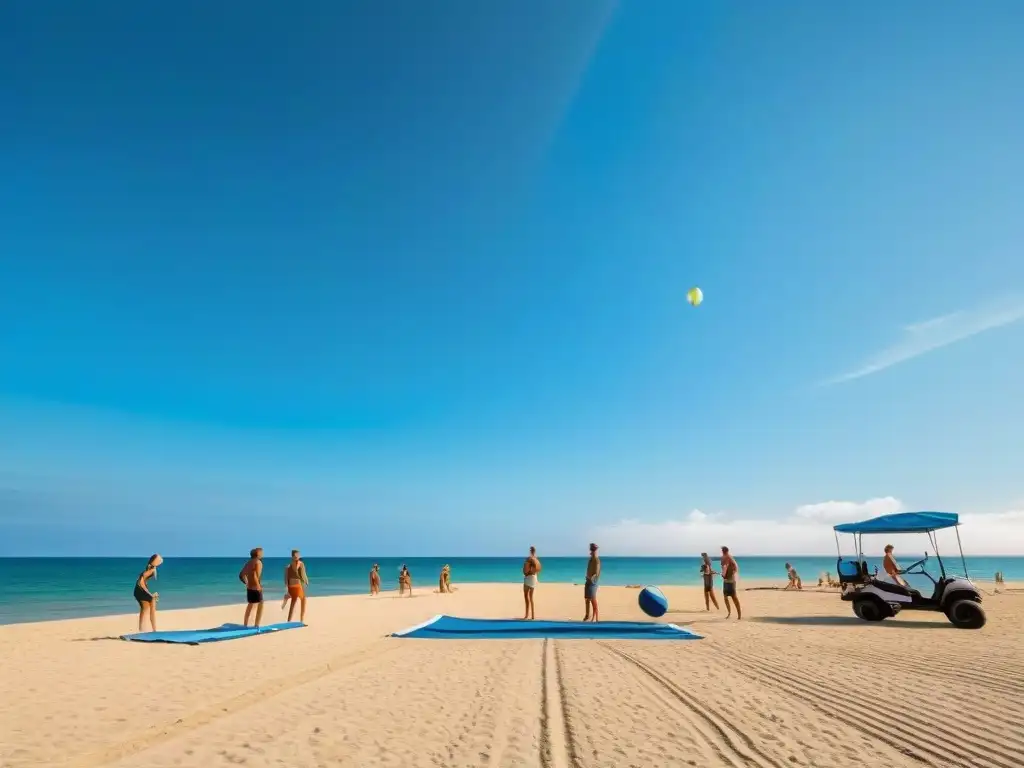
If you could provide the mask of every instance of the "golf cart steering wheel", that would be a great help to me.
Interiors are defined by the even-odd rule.
[[[927,562],[928,558],[927,554],[924,555],[926,556],[922,559],[901,570],[900,573],[905,574],[914,572],[913,569],[921,567],[923,572],[923,565]]]

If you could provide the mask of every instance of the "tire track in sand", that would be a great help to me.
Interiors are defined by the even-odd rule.
[[[272,679],[256,687],[207,708],[191,713],[171,724],[155,727],[140,735],[96,751],[66,758],[60,765],[64,768],[97,768],[129,757],[258,704],[265,702],[267,698],[273,697],[318,680],[337,671],[350,668],[394,654],[399,648],[393,645],[389,647],[378,640],[368,646],[334,657],[327,662],[292,675]]]
[[[842,698],[865,713],[859,723],[864,733],[914,759],[937,768],[949,768],[954,765],[964,768],[1019,768],[1024,760],[1024,754],[1015,751],[1009,752],[990,739],[977,740],[965,728],[953,733],[936,726],[937,720],[930,720],[906,710],[897,717],[886,714],[871,715],[879,710],[879,703],[849,688],[843,688]],[[762,658],[720,647],[718,657],[733,662],[732,671],[801,699],[809,706],[836,720],[849,722],[837,716],[837,700],[823,693],[819,684],[794,674],[791,668],[766,662]],[[972,721],[972,729],[979,725]]]
[[[568,711],[561,671],[561,661],[553,639],[548,638],[543,641],[541,669],[542,690],[541,733],[541,747],[540,762],[543,768],[578,768],[582,765],[576,752],[574,739],[569,727]]]
[[[544,695],[539,696],[535,653],[526,642],[491,644],[487,654],[478,654],[485,667],[475,670],[464,662],[462,673],[468,668],[477,681],[473,682],[473,703],[469,714],[460,718],[458,731],[452,734],[444,749],[450,765],[465,765],[467,760],[479,760],[480,766],[501,766],[506,764],[506,755],[511,752],[513,756],[521,754],[523,742],[527,739],[530,725],[536,726]],[[448,673],[445,680],[454,688],[465,685],[467,679]]]
[[[930,676],[939,677],[968,684],[973,687],[979,684],[993,691],[1017,697],[1024,696],[1024,681],[1024,670],[1024,666],[995,662],[988,659],[983,660],[985,669],[972,668],[969,672],[962,672],[945,665],[938,664],[921,655],[893,657],[887,657],[846,648],[837,651],[842,655],[856,661],[887,665],[897,670],[904,670],[910,667],[919,670],[927,671]]]
[[[598,644],[611,654],[623,660],[642,672],[653,683],[645,681],[647,687],[657,699],[671,709],[684,717],[694,733],[700,736],[725,764],[739,768],[750,766],[757,768],[783,768],[785,764],[762,750],[750,736],[716,713],[694,703],[686,693],[671,680],[632,654],[602,642]]]

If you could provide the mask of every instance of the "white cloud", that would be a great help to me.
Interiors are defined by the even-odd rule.
[[[829,501],[798,506],[794,513],[794,517],[800,519],[835,523],[852,521],[905,511],[902,502],[892,496],[871,499],[862,503],[846,501]]]
[[[832,501],[803,505],[784,518],[768,519],[706,513],[696,509],[683,518],[660,521],[626,520],[596,528],[589,537],[602,543],[602,550],[610,555],[692,556],[702,551],[717,552],[720,546],[727,544],[736,555],[826,555],[835,552],[835,538],[831,526],[839,522],[849,522],[905,510],[903,502],[891,496],[870,499],[864,502]],[[988,514],[961,514],[960,533],[966,554],[983,555],[1005,555],[1024,554],[1024,509]],[[924,535],[904,535],[887,537],[885,542],[873,536],[865,539],[865,548],[876,538],[878,550],[886,543],[892,543],[900,551],[915,553],[930,548]],[[956,534],[951,531],[938,532],[940,551],[952,553],[956,548]],[[847,535],[843,541],[844,551],[852,546]]]
[[[962,310],[906,326],[899,339],[864,362],[859,368],[828,380],[824,384],[837,384],[873,374],[932,351],[969,338],[989,330],[1012,324],[1024,318],[1024,299],[1019,297],[968,310]]]

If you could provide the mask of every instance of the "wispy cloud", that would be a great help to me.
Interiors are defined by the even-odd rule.
[[[898,498],[887,496],[862,501],[828,501],[800,506],[787,515],[771,518],[711,513],[695,510],[668,520],[630,519],[600,526],[589,532],[590,539],[603,543],[602,549],[609,555],[677,556],[690,555],[727,545],[738,555],[823,555],[836,551],[832,526],[839,522],[850,522],[906,510],[906,505]],[[967,552],[976,555],[1024,555],[1024,510],[1014,509],[995,513],[961,514],[963,546]],[[877,541],[871,546],[889,543],[908,553],[919,553],[927,544],[919,534],[888,535],[884,541]],[[940,551],[956,551],[955,533],[940,533]]]
[[[1024,297],[1018,297],[989,304],[970,310],[962,310],[905,326],[899,339],[870,358],[855,370],[827,380],[823,384],[828,385],[846,382],[874,374],[932,351],[975,336],[985,331],[1009,325],[1024,318]]]

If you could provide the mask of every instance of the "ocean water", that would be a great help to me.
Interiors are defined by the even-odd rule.
[[[145,565],[146,558],[0,558],[0,624],[132,613],[138,610],[131,593],[135,580]],[[309,596],[356,594],[368,592],[368,572],[374,561],[380,564],[383,590],[397,589],[398,569],[406,562],[412,574],[414,589],[435,590],[441,565],[451,564],[453,585],[469,582],[520,582],[523,557],[506,558],[376,558],[305,558],[310,580]],[[159,593],[161,610],[244,603],[244,590],[237,577],[245,558],[168,558],[159,570],[158,580],[150,587]],[[661,585],[699,585],[699,558],[646,558],[602,557],[602,585],[652,584]],[[836,557],[738,557],[741,581],[773,581],[786,583],[784,563],[791,562],[807,584],[815,584],[820,573],[836,571]],[[966,562],[972,577],[990,581],[1000,569],[1008,581],[1024,581],[1024,557],[969,557]],[[586,570],[586,557],[544,557],[541,582],[582,582]],[[283,593],[283,570],[288,560],[281,558],[265,558],[265,582],[268,599]],[[963,571],[959,558],[946,559],[947,570]],[[907,566],[912,559],[906,554],[901,561]],[[934,574],[935,560],[928,564]],[[882,565],[869,559],[869,565]]]

